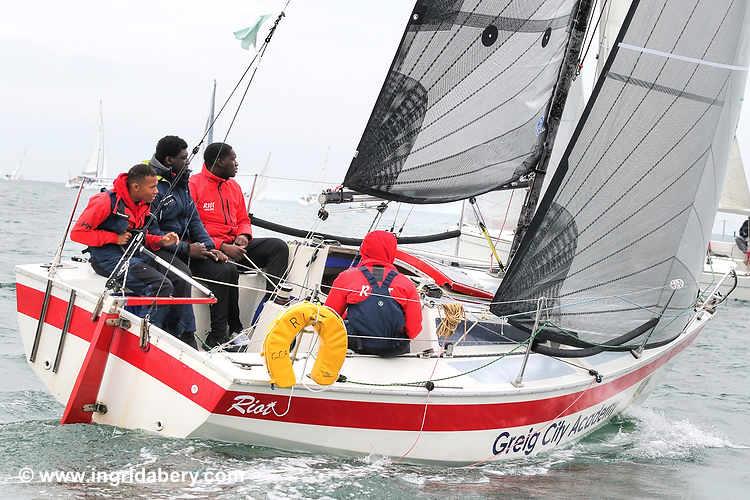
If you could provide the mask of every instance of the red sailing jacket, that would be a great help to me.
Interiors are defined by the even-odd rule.
[[[250,237],[252,233],[251,224],[246,208],[244,197],[240,185],[232,179],[223,179],[210,172],[204,164],[201,172],[191,177],[189,183],[189,190],[204,226],[209,235],[213,240],[216,248],[220,249],[222,243],[233,243],[237,236],[243,234]]]
[[[142,203],[135,203],[130,196],[127,185],[127,173],[122,173],[113,181],[113,190],[99,193],[91,197],[87,206],[79,217],[70,234],[71,240],[92,247],[100,247],[110,244],[117,244],[118,232],[99,228],[103,225],[115,227],[120,225],[128,230],[143,228],[150,212],[150,204]],[[147,234],[145,240],[147,247],[154,250],[161,248],[160,244],[161,236],[154,234]],[[127,217],[127,224],[117,224],[125,218],[115,212],[121,201],[124,206],[124,212]],[[114,209],[111,195],[112,191],[115,196]]]
[[[363,273],[354,267],[343,272],[335,279],[325,304],[343,315],[348,304],[354,304],[365,301],[369,294],[369,284]],[[384,267],[383,278],[387,275],[390,270],[396,270],[393,264],[396,252],[397,242],[395,237],[392,233],[385,231],[373,231],[365,236],[360,248],[361,260],[358,266],[365,266],[372,272],[374,266],[380,266]],[[414,339],[422,329],[422,318],[421,305],[418,293],[414,284],[402,274],[398,274],[392,282],[391,295],[402,308],[405,318],[405,332],[409,338]]]

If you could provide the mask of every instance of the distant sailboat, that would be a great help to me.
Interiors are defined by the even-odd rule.
[[[100,100],[99,105],[99,117],[97,131],[97,141],[88,162],[80,175],[70,178],[66,183],[66,187],[77,189],[83,184],[85,189],[105,189],[109,187],[110,183],[108,179],[105,179],[106,165],[103,142],[103,120],[102,103]]]
[[[746,253],[741,248],[747,248],[747,237],[738,236],[735,242],[712,240],[709,246],[709,255],[705,263],[700,283],[705,287],[717,283],[723,274],[734,268],[738,278],[736,289],[732,291],[732,299],[750,301],[750,269],[748,265]],[[727,172],[721,197],[719,203],[718,212],[743,216],[750,219],[750,191],[736,136],[732,145],[727,163]],[[729,284],[720,290],[726,294],[730,288]]]
[[[13,171],[6,173],[2,175],[2,179],[10,181],[22,180],[21,172],[23,168],[24,162],[26,155],[27,151],[25,148],[22,155],[17,167]]]

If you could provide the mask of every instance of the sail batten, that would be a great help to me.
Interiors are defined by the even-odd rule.
[[[518,180],[532,170],[539,156],[545,128],[545,116],[560,69],[569,35],[568,30],[577,0],[443,0],[435,2],[421,0],[416,2],[395,57],[344,181],[346,188],[383,198],[414,203],[439,203],[459,200],[500,188]]]
[[[692,309],[698,290],[697,276],[700,272],[726,168],[728,150],[736,125],[746,76],[747,38],[747,2],[738,0],[634,1],[631,5],[597,81],[591,97],[531,225],[495,297],[494,313],[501,315],[521,313],[520,309],[504,302],[545,297],[553,311],[548,317],[557,327],[580,333],[580,338],[601,342],[633,330],[655,317],[661,318],[655,330],[642,334],[652,339],[669,338],[686,324],[680,319]]]

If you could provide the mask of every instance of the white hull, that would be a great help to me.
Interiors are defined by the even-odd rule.
[[[744,256],[733,242],[723,242],[711,241],[712,254],[710,260],[705,263],[700,282],[701,289],[708,290],[720,281],[723,276],[734,268],[737,278],[737,287],[732,291],[735,282],[728,278],[722,285],[719,290],[724,295],[731,292],[730,299],[746,301],[750,301],[750,269],[745,262]]]
[[[76,189],[80,189],[82,182],[85,190],[105,190],[110,188],[112,184],[111,180],[103,179],[89,179],[83,180],[79,178],[73,178],[68,180],[65,184],[65,188]]]
[[[471,348],[456,348],[453,357],[411,357],[392,359],[353,355],[347,358],[341,372],[349,381],[322,388],[306,377],[315,349],[299,355],[294,367],[299,383],[292,390],[272,388],[260,353],[208,353],[193,350],[155,327],[151,327],[149,351],[139,349],[140,318],[120,309],[114,315],[132,321],[129,329],[107,328],[112,341],[97,351],[89,349],[96,325],[91,318],[97,299],[90,286],[97,282],[85,264],[72,264],[58,272],[35,360],[30,366],[55,398],[66,406],[86,356],[92,356],[104,374],[92,400],[106,405],[107,413],[85,413],[85,421],[147,431],[174,438],[206,438],[261,445],[290,450],[319,451],[350,456],[380,455],[406,461],[462,464],[519,458],[550,450],[584,437],[648,392],[655,372],[694,339],[712,315],[704,310],[696,315],[682,335],[666,346],[645,351],[639,360],[628,353],[605,353],[581,360],[569,360],[579,365],[578,369],[551,357],[531,353],[522,387],[512,386],[523,357],[521,352],[505,355],[475,375],[462,375],[443,382],[493,358],[472,356]],[[17,268],[18,321],[27,359],[31,352],[46,285],[46,268],[32,265]],[[57,373],[53,369],[72,288],[77,294]],[[430,392],[424,387],[386,384],[435,380],[435,388]],[[604,377],[599,384],[588,372],[592,368]],[[434,324],[434,316],[427,316],[425,325]],[[105,300],[105,313],[112,307]],[[511,350],[513,344],[499,349]]]

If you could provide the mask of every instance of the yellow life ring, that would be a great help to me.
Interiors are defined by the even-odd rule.
[[[296,381],[289,352],[291,342],[304,327],[312,324],[320,338],[321,344],[310,376],[319,385],[329,385],[336,381],[346,356],[347,346],[347,333],[342,319],[332,308],[322,305],[316,305],[309,302],[303,302],[290,307],[276,318],[264,340],[263,349],[267,369],[271,379],[271,383],[279,387],[286,388],[294,386]]]

